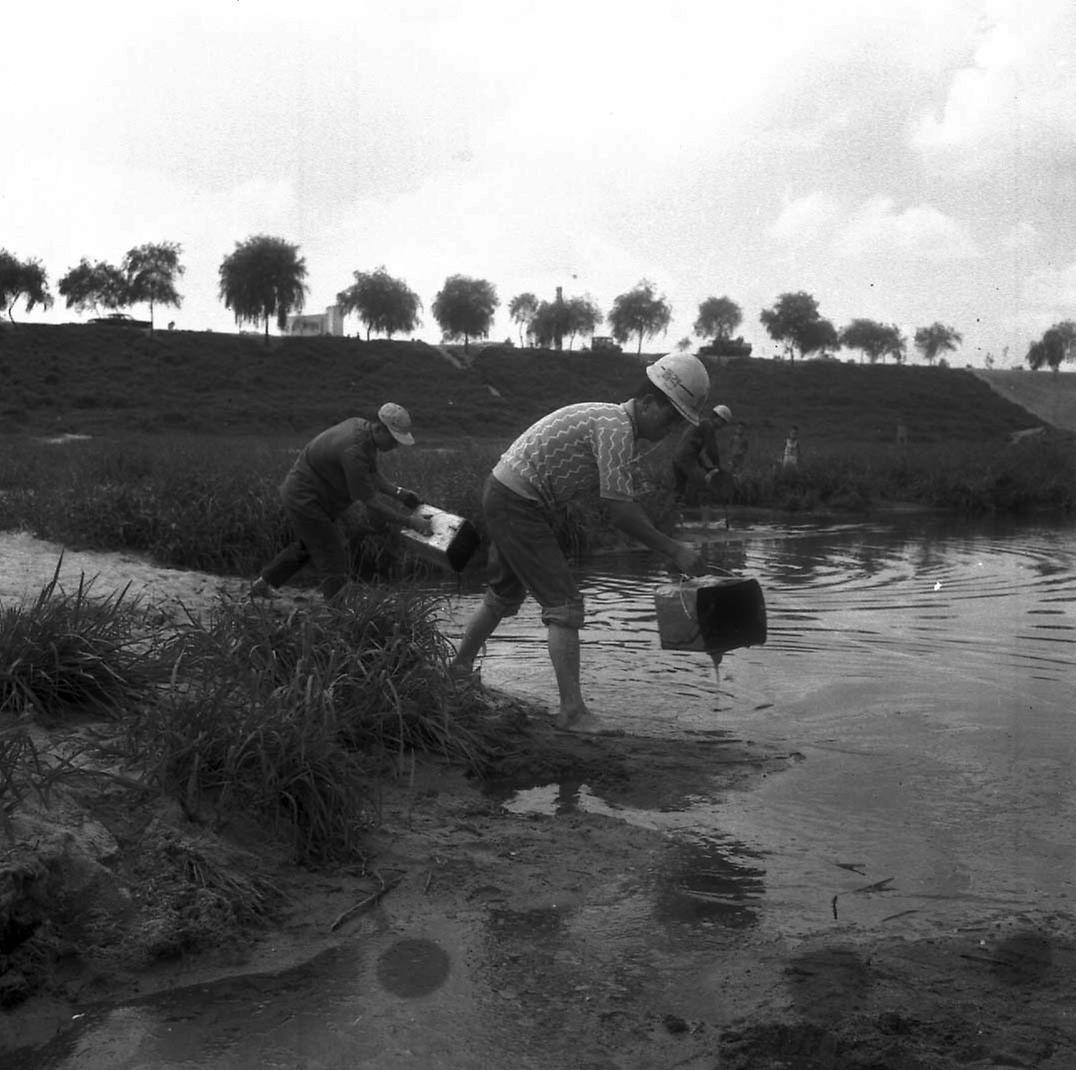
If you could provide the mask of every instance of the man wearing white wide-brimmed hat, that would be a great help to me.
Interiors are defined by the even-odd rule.
[[[337,521],[351,504],[358,501],[385,520],[429,535],[431,523],[413,512],[421,500],[414,492],[392,484],[377,471],[378,454],[414,444],[409,412],[399,404],[387,402],[378,409],[376,419],[349,418],[320,433],[304,447],[280,487],[281,499],[295,538],[262,571],[250,590],[254,596],[268,597],[311,561],[321,574],[320,591],[329,599],[348,583],[349,571],[346,541]]]
[[[628,536],[663,555],[683,573],[698,574],[705,570],[702,556],[696,547],[676,540],[656,528],[638,502],[635,476],[639,440],[658,442],[685,422],[695,424],[703,411],[710,384],[705,366],[694,356],[677,353],[664,355],[645,369],[645,379],[632,397],[623,403],[587,402],[565,406],[542,418],[525,431],[503,453],[486,482],[483,494],[483,512],[490,541],[488,585],[483,600],[466,624],[450,671],[464,680],[474,674],[474,661],[503,618],[514,615],[529,594],[539,603],[559,694],[557,726],[573,732],[601,732],[600,721],[587,707],[580,688],[580,630],[584,622],[584,601],[556,534],[557,515],[572,502],[602,503],[612,524]]]

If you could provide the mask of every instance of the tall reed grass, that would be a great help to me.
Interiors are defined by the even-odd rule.
[[[863,512],[888,503],[909,503],[966,514],[1002,513],[1015,514],[1045,510],[1070,513],[1076,506],[1076,449],[1070,436],[1012,445],[989,446],[968,444],[895,446],[886,443],[860,444],[854,450],[828,443],[804,445],[800,467],[788,472],[780,466],[780,441],[774,438],[754,444],[731,501],[737,504],[799,512],[815,510]]]

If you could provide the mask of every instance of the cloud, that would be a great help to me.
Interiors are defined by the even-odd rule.
[[[1076,156],[1076,71],[1071,62],[1071,50],[1076,37],[1076,10],[1068,0],[1037,0],[1033,5],[1019,0],[996,0],[988,5],[989,26],[981,36],[972,65],[959,69],[953,77],[940,112],[924,114],[914,125],[911,138],[912,146],[926,154],[957,156],[968,167],[987,168],[998,156],[1055,159]]]
[[[1023,293],[1025,307],[1047,313],[1056,320],[1073,317],[1073,311],[1076,307],[1076,261],[1062,268],[1046,268],[1029,275],[1025,283]]]
[[[1029,221],[1023,220],[1016,223],[1001,239],[1002,248],[1012,251],[1018,251],[1030,249],[1040,244],[1044,238],[1040,229]]]
[[[1023,280],[1019,302],[1013,307],[1000,313],[997,324],[1005,333],[1010,351],[1010,359],[1017,364],[1022,363],[1028,346],[1042,335],[1048,328],[1061,321],[1074,319],[1073,311],[1076,306],[1076,261],[1060,268],[1045,268],[1031,274]]]
[[[798,244],[816,239],[824,227],[835,217],[839,206],[835,199],[824,192],[816,191],[787,204],[769,230],[769,235],[777,240],[791,244]]]
[[[932,206],[913,206],[900,211],[891,197],[877,196],[866,201],[853,215],[834,242],[834,250],[838,256],[853,258],[867,255],[885,257],[895,255],[922,260],[941,261],[967,259],[978,255],[975,243],[959,223]]]

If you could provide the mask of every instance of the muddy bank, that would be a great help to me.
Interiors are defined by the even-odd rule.
[[[500,801],[517,788],[538,784],[591,784],[624,806],[676,807],[693,794],[742,787],[795,759],[738,741],[697,740],[689,751],[668,742],[628,737],[579,738],[557,731],[540,710],[513,717],[515,728],[505,755],[481,782],[446,764],[420,759],[386,775],[360,858],[316,871],[294,867],[281,846],[256,827],[207,811],[191,815],[176,802],[152,796],[132,781],[96,774],[102,763],[87,761],[85,778],[70,778],[47,799],[28,799],[9,815],[9,839],[0,868],[0,907],[4,920],[0,981],[0,1050],[42,1042],[69,1022],[78,1007],[129,1000],[220,976],[280,969],[300,963],[354,936],[368,912],[403,909],[441,914],[461,897],[507,902],[532,897],[538,885],[565,905],[606,866],[632,866],[632,853],[661,851],[663,838],[612,819],[579,813],[546,820],[508,813]],[[34,732],[40,753],[87,753],[88,744],[108,743],[107,722]]]
[[[677,808],[690,796],[745,789],[799,760],[740,740],[692,740],[689,745],[633,738],[576,739],[557,733],[536,713],[520,733],[513,758],[484,785],[442,764],[422,763],[387,782],[364,857],[345,867],[298,871],[252,830],[211,831],[159,802],[120,795],[55,812],[52,853],[38,843],[38,861],[56,881],[42,900],[37,964],[54,955],[39,993],[0,1015],[0,1047],[21,1066],[151,1066],[167,1064],[166,1035],[128,1062],[96,1061],[92,1038],[82,1037],[73,1062],[71,1037],[118,1005],[152,1008],[160,993],[172,993],[192,1019],[219,998],[240,999],[234,1016],[203,1027],[198,1042],[235,1057],[203,1065],[247,1065],[237,1053],[260,1043],[256,1022],[246,1031],[242,977],[263,1005],[279,987],[289,1014],[307,998],[320,1004],[352,974],[333,967],[378,949],[378,984],[363,985],[359,998],[365,1059],[332,1029],[324,1042],[343,1066],[693,1067],[900,1068],[1076,1065],[1071,993],[1076,977],[1076,936],[1068,919],[1024,916],[983,921],[970,903],[967,926],[927,940],[835,922],[828,931],[803,938],[776,938],[750,923],[764,901],[764,887],[690,865],[675,838],[569,805],[573,783],[599,784],[609,805]],[[503,804],[508,786],[549,781],[561,783],[567,804],[548,816],[509,812]],[[405,970],[395,980],[385,964],[404,944],[413,956],[421,943],[444,961],[435,978]],[[240,901],[259,905],[242,917],[225,906],[242,881]],[[486,1061],[464,1059],[470,1030]],[[411,1062],[400,1057],[402,1028]]]

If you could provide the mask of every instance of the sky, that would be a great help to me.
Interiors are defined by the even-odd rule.
[[[857,316],[897,324],[911,342],[916,328],[940,321],[964,336],[952,362],[1016,367],[1047,326],[1076,316],[1076,6],[1069,0],[707,0],[379,1],[175,0],[167,4],[55,1],[6,11],[0,83],[0,248],[44,264],[56,302],[50,310],[14,310],[17,322],[72,322],[87,317],[65,307],[56,284],[82,257],[119,264],[132,246],[168,240],[182,245],[181,308],[157,310],[157,319],[187,329],[238,330],[218,294],[220,261],[252,234],[269,234],[298,245],[308,267],[306,312],[322,312],[359,272],[383,266],[417,292],[425,307],[417,338],[441,340],[430,306],[448,275],[463,274],[492,281],[501,302],[490,338],[519,337],[507,309],[516,294],[589,296],[607,313],[616,296],[649,279],[673,308],[671,328],[643,348],[657,353],[692,335],[700,301],[727,295],[744,311],[740,332],[761,357],[777,352],[758,318],[784,292],[807,290],[838,329]]]

